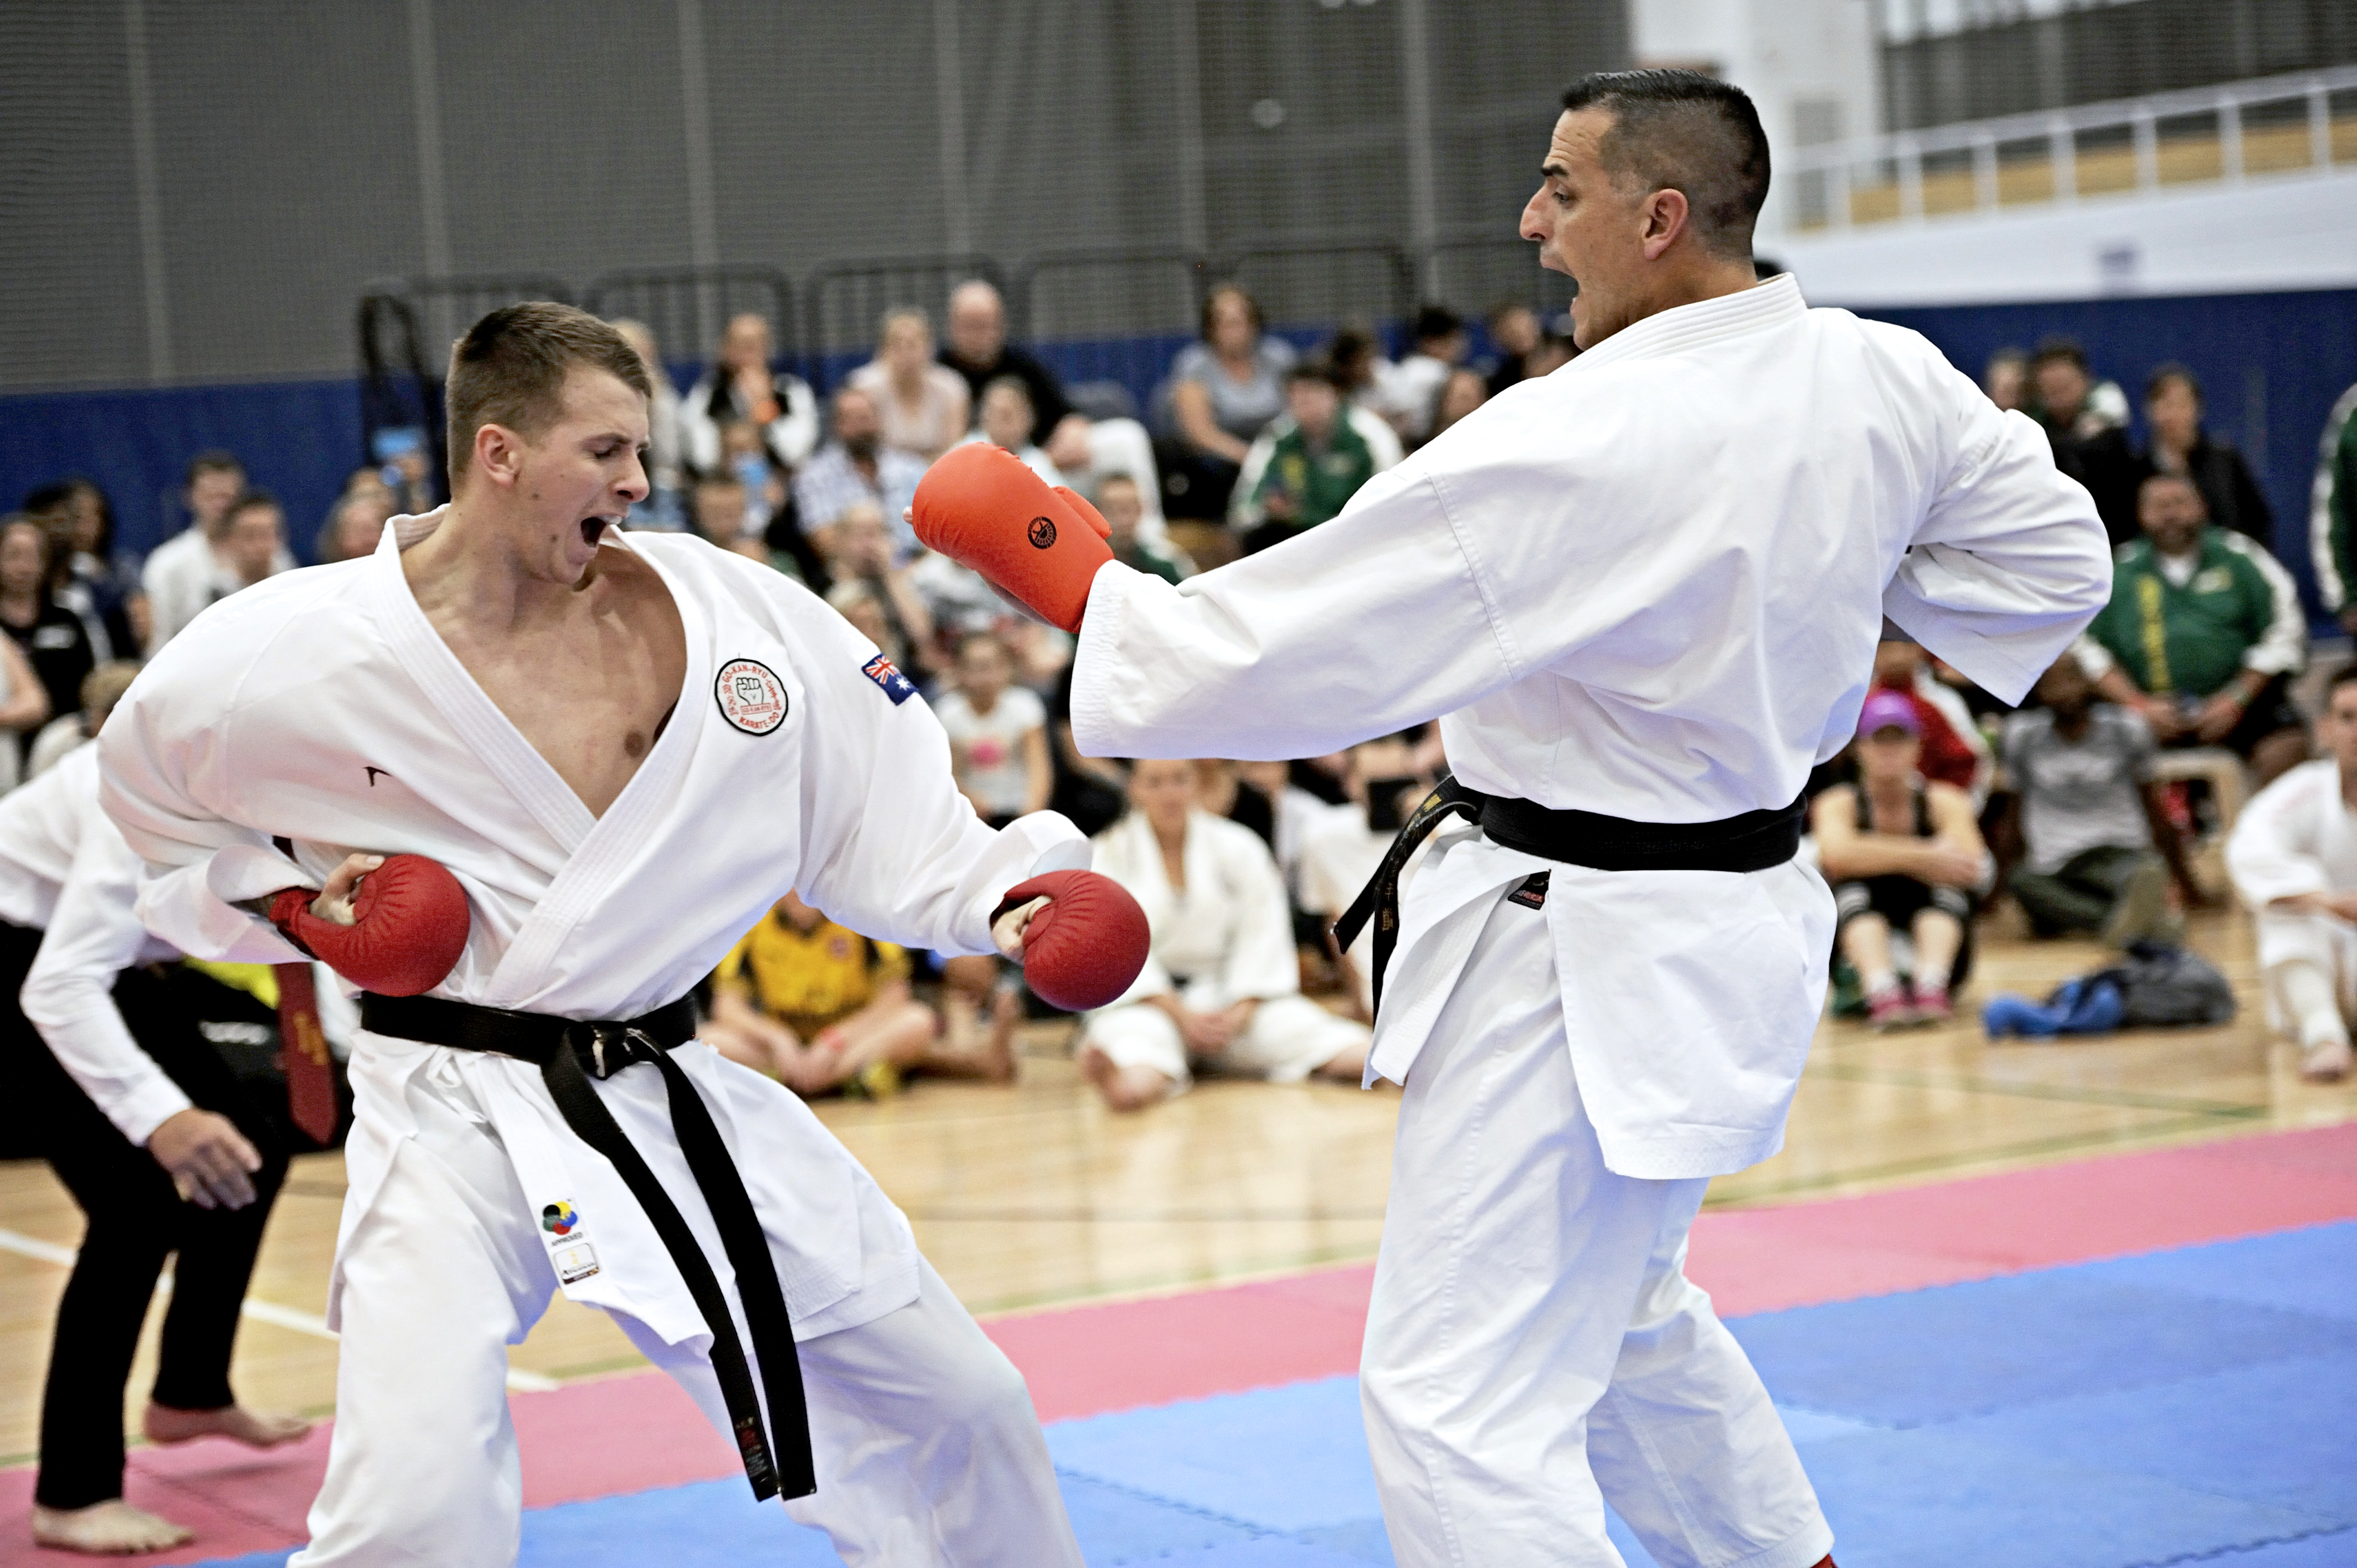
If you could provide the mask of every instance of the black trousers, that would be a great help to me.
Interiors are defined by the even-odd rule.
[[[166,1257],[178,1252],[174,1289],[163,1325],[154,1401],[177,1409],[214,1409],[234,1402],[228,1377],[240,1312],[268,1217],[294,1149],[308,1145],[286,1121],[284,1079],[276,1075],[276,1016],[252,996],[181,966],[125,971],[115,984],[114,999],[135,1037],[199,1107],[227,1116],[264,1155],[255,1201],[240,1209],[204,1209],[181,1202],[170,1179],[145,1149],[130,1144],[70,1078],[21,1014],[16,997],[40,940],[40,932],[0,923],[0,1051],[10,1083],[19,1086],[31,1139],[86,1215],[86,1231],[59,1310],[43,1399],[36,1501],[54,1509],[74,1509],[122,1496],[124,1448],[122,1419],[129,1367]]]

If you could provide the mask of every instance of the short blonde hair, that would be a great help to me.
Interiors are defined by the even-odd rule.
[[[494,423],[534,437],[561,416],[564,382],[576,365],[608,371],[644,397],[651,398],[651,382],[646,365],[630,343],[610,324],[565,304],[542,301],[507,306],[487,313],[454,345],[446,386],[449,476],[454,490],[468,467],[476,437],[482,425]]]

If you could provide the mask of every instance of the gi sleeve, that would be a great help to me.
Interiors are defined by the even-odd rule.
[[[851,626],[801,588],[780,582],[809,607],[792,621],[810,656],[804,671],[810,712],[800,784],[803,852],[796,888],[804,900],[841,923],[871,938],[952,955],[995,953],[990,919],[1009,886],[1046,871],[1088,867],[1089,843],[1057,812],[1033,812],[996,832],[982,822],[954,784],[946,733],[899,673],[867,673],[880,656]]]
[[[134,1039],[112,997],[115,976],[137,961],[149,940],[135,909],[142,865],[93,800],[85,813],[76,857],[21,993],[21,1008],[68,1073],[132,1144],[143,1145],[161,1122],[190,1105],[189,1098]]]
[[[2017,703],[2105,604],[2113,576],[2108,542],[2094,504],[2085,489],[2056,470],[2050,444],[2035,424],[2018,412],[1999,412],[1964,376],[1945,368],[1931,386],[1948,404],[1929,507],[1884,596],[1884,615],[1916,640],[2005,701]]]
[[[2314,837],[2319,813],[2318,790],[2338,789],[2337,773],[2328,767],[2297,768],[2261,791],[2245,805],[2227,843],[2225,856],[2230,877],[2239,896],[2253,910],[2263,910],[2272,900],[2332,889]]]
[[[1222,965],[1220,987],[1226,1004],[1250,998],[1262,1000],[1295,994],[1299,990],[1299,972],[1286,889],[1273,857],[1256,838],[1241,843],[1242,830],[1232,846],[1223,844],[1222,859],[1230,897],[1235,902],[1231,943]]]
[[[97,737],[102,807],[135,854],[145,863],[137,895],[136,916],[151,931],[186,954],[209,960],[269,963],[299,961],[304,957],[261,918],[237,908],[234,902],[314,881],[264,836],[231,821],[230,759],[237,753],[236,713],[225,695],[236,674],[186,655],[167,651],[142,671]]]

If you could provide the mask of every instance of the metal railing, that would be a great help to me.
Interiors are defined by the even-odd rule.
[[[2150,195],[2200,182],[2236,182],[2261,174],[2321,173],[2357,159],[2357,67],[2342,67],[1883,135],[1781,153],[1776,172],[1789,228],[1802,231],[2078,200],[2094,195]]]

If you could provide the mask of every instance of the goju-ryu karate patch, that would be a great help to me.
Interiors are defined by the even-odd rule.
[[[896,706],[916,694],[917,689],[888,656],[879,653],[862,665],[862,672],[877,685]]]
[[[722,666],[716,682],[716,700],[724,717],[734,726],[749,735],[766,735],[777,729],[787,716],[788,702],[785,687],[773,671],[757,660],[741,658],[729,660]]]

